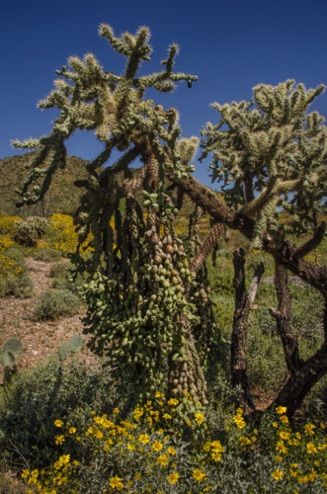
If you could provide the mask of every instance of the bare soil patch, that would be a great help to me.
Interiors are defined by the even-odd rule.
[[[29,275],[33,283],[33,296],[26,299],[20,299],[10,296],[11,297],[0,298],[0,348],[7,339],[15,337],[20,339],[23,344],[23,352],[18,361],[18,365],[20,369],[28,368],[36,365],[43,359],[56,352],[62,341],[69,339],[74,333],[82,334],[83,330],[83,325],[81,321],[84,312],[82,308],[79,313],[73,316],[67,317],[63,317],[55,321],[37,321],[34,315],[35,307],[42,293],[50,287],[50,281],[49,274],[52,263],[48,262],[38,261],[27,257],[26,262]],[[85,347],[81,353],[81,357],[91,362],[95,358],[91,352]],[[3,370],[1,365],[0,370],[0,384],[3,380]]]

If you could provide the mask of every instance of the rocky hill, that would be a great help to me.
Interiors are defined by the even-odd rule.
[[[31,206],[25,206],[22,208],[16,208],[16,202],[20,199],[15,190],[21,187],[27,174],[25,166],[33,160],[35,152],[21,155],[0,159],[0,211],[12,215],[18,215],[24,217],[33,215],[44,216],[49,216],[54,213],[72,214],[75,210],[79,202],[79,198],[82,191],[73,186],[73,181],[86,177],[85,166],[88,162],[78,157],[72,156],[68,157],[66,168],[62,170],[58,170],[53,179],[51,186],[46,196],[39,204]]]

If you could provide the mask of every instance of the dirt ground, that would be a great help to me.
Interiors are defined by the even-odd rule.
[[[49,274],[52,263],[39,261],[27,257],[26,263],[28,268],[29,275],[33,282],[34,292],[32,298],[22,299],[11,297],[0,298],[0,348],[8,338],[19,338],[23,344],[23,351],[18,360],[18,367],[22,369],[34,366],[43,359],[56,352],[62,341],[70,338],[74,333],[82,334],[83,326],[81,320],[83,314],[83,310],[71,317],[63,317],[56,321],[37,321],[34,315],[34,309],[42,293],[50,287],[50,281]],[[86,347],[81,351],[81,357],[92,360],[93,356]],[[0,384],[3,380],[3,369],[0,365]]]

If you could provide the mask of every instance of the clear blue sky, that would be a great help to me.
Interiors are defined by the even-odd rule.
[[[0,21],[0,131],[0,158],[18,154],[17,150],[11,148],[10,140],[38,137],[49,132],[56,113],[52,110],[40,111],[35,104],[50,92],[56,69],[60,69],[70,55],[82,56],[88,52],[93,52],[106,70],[119,73],[125,64],[97,34],[99,23],[110,23],[117,35],[125,31],[135,32],[140,25],[148,25],[152,33],[153,56],[151,62],[144,66],[144,73],[160,69],[160,61],[166,56],[167,48],[172,42],[179,43],[180,50],[175,69],[197,75],[200,79],[190,90],[182,83],[172,95],[164,95],[162,102],[166,107],[174,106],[180,110],[183,136],[199,135],[201,127],[208,121],[216,122],[216,112],[208,106],[215,101],[222,103],[251,99],[252,87],[259,83],[276,84],[289,78],[302,82],[309,88],[327,82],[327,2],[322,0],[103,0],[11,0],[2,3]],[[69,144],[69,153],[92,160],[98,150],[93,137],[83,134],[75,137]],[[203,182],[209,184],[207,163],[197,165],[196,176]],[[327,117],[327,92],[315,102],[315,108]]]

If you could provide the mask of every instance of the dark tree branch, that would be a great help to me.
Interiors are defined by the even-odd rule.
[[[326,222],[321,222],[314,234],[313,237],[296,249],[296,250],[293,255],[298,258],[302,258],[309,253],[319,245],[324,238],[325,233],[326,229]]]
[[[276,319],[277,330],[282,342],[287,369],[290,374],[294,374],[301,366],[301,361],[299,356],[298,341],[291,328],[291,295],[288,286],[287,269],[280,263],[278,259],[275,259],[275,285],[278,302],[278,306],[277,310],[274,309],[270,309],[270,313]]]
[[[178,182],[179,188],[185,193],[199,206],[208,213],[215,222],[224,224],[234,229],[239,229],[247,238],[251,238],[254,231],[255,224],[253,220],[246,216],[240,213],[235,213],[232,208],[228,207],[219,200],[213,191],[199,183],[193,176],[189,176],[188,178]]]
[[[245,263],[244,250],[240,248],[235,251],[233,260],[234,268],[235,307],[233,323],[231,350],[231,379],[233,388],[239,388],[243,390],[245,403],[253,410],[255,409],[248,383],[247,372],[247,345],[248,323],[249,313],[253,304],[264,269],[263,263],[256,267],[252,281],[248,291],[246,293],[245,278],[245,272],[244,267]]]
[[[313,287],[320,291],[326,298],[327,294],[327,266],[315,266],[305,261],[296,255],[297,249],[294,243],[285,240],[278,248],[268,244],[265,245],[265,250],[274,256],[282,264],[294,274],[300,277],[304,281],[308,283]]]

